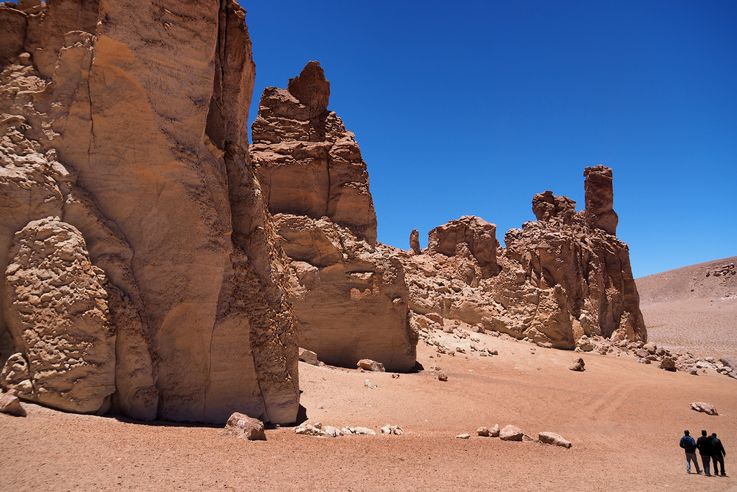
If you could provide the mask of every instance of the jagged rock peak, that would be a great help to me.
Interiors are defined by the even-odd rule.
[[[467,250],[478,262],[480,266],[491,274],[495,274],[498,270],[496,254],[498,245],[496,237],[496,225],[492,224],[477,216],[464,216],[437,227],[429,232],[428,251],[449,256],[454,256],[463,251]]]
[[[554,195],[550,190],[534,195],[532,202],[532,208],[537,220],[542,221],[550,220],[557,217],[566,222],[570,221],[575,213],[575,208],[576,202],[568,197]]]
[[[314,60],[308,62],[303,69],[298,77],[288,79],[288,91],[310,110],[311,116],[317,116],[325,112],[328,106],[330,93],[330,83],[326,78],[323,70],[319,62]]]
[[[585,186],[585,206],[587,218],[592,226],[603,230],[612,235],[616,235],[616,229],[618,222],[618,217],[613,208],[613,174],[611,168],[601,165],[584,168]]]

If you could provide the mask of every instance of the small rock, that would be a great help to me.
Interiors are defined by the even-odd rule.
[[[538,436],[540,441],[545,444],[557,445],[562,447],[569,448],[572,446],[571,442],[567,440],[558,434],[551,432],[540,432]]]
[[[376,384],[372,383],[373,382],[369,379],[365,379],[364,382],[364,386],[370,389],[374,389],[378,387]]]
[[[364,370],[376,372],[386,372],[383,364],[379,362],[369,359],[362,359],[357,362],[357,367]]]
[[[718,415],[717,409],[712,405],[708,403],[704,402],[692,402],[690,405],[692,409],[698,412],[706,413],[708,415]]]
[[[508,425],[501,429],[499,436],[501,440],[508,441],[522,441],[524,436],[523,431],[519,428],[512,425]]]
[[[0,394],[0,413],[3,413],[15,416],[22,417],[26,417],[26,411],[22,406],[19,399],[14,395],[9,393]]]
[[[466,440],[470,438],[470,434],[466,433],[461,433],[456,436],[457,439],[462,439]]]
[[[488,428],[486,427],[479,427],[477,430],[477,435],[483,437],[489,437],[490,433]]]
[[[439,381],[443,381],[444,382],[448,380],[448,378],[447,374],[441,371],[437,373],[437,377]]]
[[[299,360],[309,364],[317,366],[319,363],[318,357],[316,353],[310,350],[302,348],[299,348]]]
[[[499,437],[500,435],[500,426],[497,424],[495,424],[489,431],[489,436],[492,437]]]
[[[266,440],[266,436],[264,430],[264,424],[259,420],[238,412],[234,412],[229,418],[222,433],[228,435],[232,435],[239,438],[247,440]]]
[[[396,374],[392,374],[391,377],[394,379],[398,379],[400,376],[401,375],[394,373]]]
[[[585,363],[583,359],[578,357],[577,361],[575,361],[573,365],[569,366],[569,370],[581,372],[585,370]]]

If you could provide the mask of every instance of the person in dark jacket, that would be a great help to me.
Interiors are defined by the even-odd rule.
[[[705,474],[705,476],[711,476],[710,471],[710,463],[713,452],[712,438],[707,435],[707,430],[701,430],[701,437],[698,438],[697,443],[697,447],[701,456],[703,466]]]
[[[695,466],[697,474],[701,474],[701,470],[695,453],[697,448],[696,441],[690,435],[689,430],[685,430],[683,435],[680,440],[680,447],[685,450],[686,462],[686,467],[687,473],[691,474],[691,462],[693,462]]]
[[[720,474],[719,469],[721,467],[721,476],[726,476],[724,465],[724,457],[726,453],[720,439],[717,438],[717,434],[713,432],[712,436],[712,449],[713,453],[712,456],[714,471],[715,476]]]

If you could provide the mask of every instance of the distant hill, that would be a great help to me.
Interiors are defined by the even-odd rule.
[[[650,341],[674,348],[689,350],[698,355],[737,356],[737,256],[689,266],[644,277],[636,280],[641,302],[641,307],[647,327]]]

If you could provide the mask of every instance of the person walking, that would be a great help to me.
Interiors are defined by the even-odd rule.
[[[701,430],[701,437],[698,438],[697,443],[697,447],[701,456],[705,476],[711,476],[710,469],[710,462],[712,457],[713,451],[712,438],[709,437],[706,430]]]
[[[696,453],[697,445],[695,440],[690,435],[689,430],[685,430],[683,435],[680,440],[680,447],[685,450],[686,462],[686,467],[687,473],[691,474],[691,462],[693,462],[695,466],[697,474],[701,474],[701,470],[695,453]]]
[[[713,453],[712,457],[713,461],[714,475],[720,475],[726,477],[724,466],[724,456],[727,454],[720,439],[717,438],[717,434],[713,432],[712,436],[712,447]],[[721,468],[721,473],[719,472],[719,468]]]

